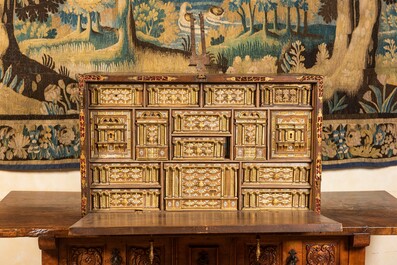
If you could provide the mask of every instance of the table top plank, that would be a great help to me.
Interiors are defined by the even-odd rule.
[[[312,215],[304,211],[222,212],[224,213],[208,212],[154,212],[119,213],[118,217],[114,220],[113,213],[106,213],[81,219],[80,204],[80,192],[11,191],[0,203],[0,237],[68,236],[69,232],[89,234],[94,227],[97,233],[127,233],[132,234],[146,232],[156,233],[157,226],[166,226],[161,233],[187,233],[187,228],[194,233],[226,233],[240,231],[247,233],[256,233],[260,231],[269,231],[277,226],[277,230],[271,231],[288,232],[294,224],[294,230],[311,233],[319,229],[336,231],[339,222],[343,225],[343,232],[335,233],[367,233],[379,235],[397,235],[397,199],[385,191],[335,192],[322,192],[322,215]],[[113,232],[106,227],[113,226]],[[83,222],[87,227],[82,226]],[[188,228],[182,225],[187,224]],[[153,219],[153,215],[158,215]],[[132,218],[137,218],[134,222]]]

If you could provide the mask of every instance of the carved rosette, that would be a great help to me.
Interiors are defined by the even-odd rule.
[[[331,243],[329,244],[307,244],[306,247],[306,253],[307,265],[335,265],[337,264],[336,259],[336,248],[335,244]]]
[[[103,263],[103,257],[104,249],[101,247],[71,247],[70,250],[69,263],[67,264],[84,265],[102,265]]]

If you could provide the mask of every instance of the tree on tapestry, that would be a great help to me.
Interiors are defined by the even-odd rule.
[[[0,3],[0,13],[1,17],[0,26],[0,39],[2,40],[0,44],[0,79],[2,86],[11,89],[16,93],[8,93],[3,100],[14,102],[17,107],[20,104],[31,104],[32,108],[37,105],[37,101],[45,101],[47,97],[55,92],[63,90],[68,98],[64,108],[58,105],[56,101],[47,102],[47,106],[38,107],[29,114],[60,114],[72,109],[76,110],[77,106],[76,102],[71,102],[72,95],[66,93],[66,90],[71,91],[73,80],[67,75],[68,71],[65,67],[60,66],[59,71],[55,71],[55,65],[50,57],[43,57],[43,65],[31,59],[22,53],[19,45],[16,39],[14,29],[15,20],[22,21],[28,25],[35,22],[44,23],[48,20],[50,14],[58,12],[60,6],[66,0],[38,1],[12,1],[2,0]],[[48,29],[44,37],[53,38],[56,33],[56,29]],[[57,113],[51,113],[50,108],[55,112]],[[30,97],[36,100],[29,100]]]
[[[363,0],[359,1],[355,0],[344,1],[340,0],[336,1],[320,0],[321,4],[318,14],[323,17],[324,21],[329,23],[336,19],[336,35],[333,49],[332,56],[315,65],[309,72],[325,75],[325,87],[327,87],[324,95],[326,99],[330,99],[335,91],[344,91],[350,95],[354,95],[361,89],[367,89],[369,84],[379,84],[375,74],[376,55],[378,44],[378,37],[382,6],[382,0]],[[391,4],[396,2],[387,0],[385,4]]]

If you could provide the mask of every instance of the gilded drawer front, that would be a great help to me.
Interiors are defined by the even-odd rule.
[[[271,115],[272,119],[272,139],[271,156],[274,158],[283,158],[287,157],[298,158],[310,158],[311,154],[311,144],[312,138],[311,129],[312,123],[310,111],[273,111]]]
[[[263,84],[260,86],[261,94],[261,106],[270,105],[299,105],[310,106],[312,103],[312,88],[310,84],[275,84],[271,85],[267,84]]]
[[[199,84],[149,84],[147,89],[149,95],[148,102],[149,106],[199,106]]]
[[[143,84],[94,84],[90,86],[90,93],[91,99],[90,105],[97,106],[95,105],[102,106],[143,106]]]
[[[225,159],[225,152],[226,138],[224,137],[173,137],[174,155],[174,159],[199,159],[203,160],[214,159]]]
[[[272,164],[250,163],[243,163],[243,185],[246,184],[294,184],[309,185],[310,179],[311,166],[307,163],[291,164]]]
[[[128,111],[90,111],[91,129],[90,127],[91,135],[91,139],[90,143],[91,155],[92,158],[131,158],[131,113]]]
[[[165,172],[166,192],[166,210],[195,210],[212,209],[237,210],[237,182],[238,164],[181,164],[172,163],[164,165]]]
[[[235,111],[235,159],[249,160],[260,159],[266,159],[266,144],[267,138],[266,134],[267,116],[267,111]]]
[[[172,115],[173,117],[174,133],[195,133],[199,134],[222,133],[230,133],[230,123],[231,111],[173,111]]]
[[[93,164],[91,167],[91,186],[109,185],[120,184],[126,185],[131,184],[151,184],[160,185],[160,164],[156,163],[142,163],[140,164],[105,164],[107,165],[99,164]]]
[[[308,210],[309,208],[310,189],[262,189],[258,188],[256,189],[242,189],[243,205],[243,210],[273,209],[279,208],[290,209],[303,209]]]
[[[96,211],[97,210],[159,210],[160,193],[160,189],[91,189],[92,206],[92,210]]]
[[[256,86],[253,84],[246,84],[242,85],[240,84],[236,85],[230,84],[222,84],[216,85],[212,84],[204,85],[205,101],[205,106],[251,106],[251,107],[255,105],[255,96]]]
[[[136,160],[164,160],[168,159],[168,111],[156,110],[149,110],[147,111],[136,111],[136,134],[137,132],[136,141]]]

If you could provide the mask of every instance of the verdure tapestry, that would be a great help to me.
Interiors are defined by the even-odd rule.
[[[94,71],[109,72],[163,73],[270,74],[324,74],[324,120],[322,150],[325,168],[361,166],[384,166],[397,164],[397,5],[395,0],[218,0],[207,1],[156,0],[0,0],[0,169],[32,169],[77,168],[80,149],[78,122],[79,92],[75,75]]]

